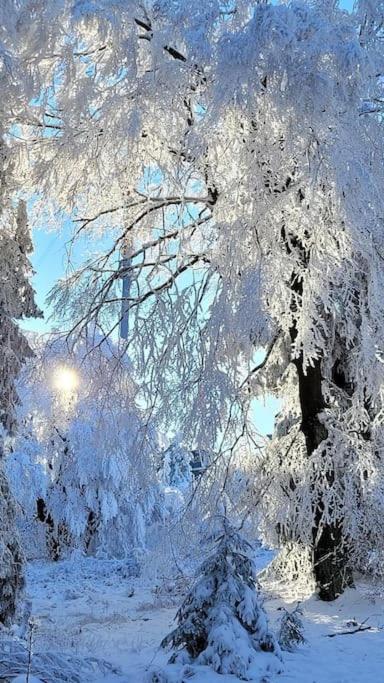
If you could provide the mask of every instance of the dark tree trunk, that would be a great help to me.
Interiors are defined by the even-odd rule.
[[[351,582],[351,573],[348,567],[348,545],[343,533],[343,519],[337,520],[333,524],[323,523],[324,505],[320,491],[317,495],[313,490],[313,497],[314,525],[312,530],[313,552],[313,567],[315,579],[319,596],[322,600],[329,601],[336,599]],[[319,416],[326,407],[322,389],[322,358],[318,359],[310,366],[304,368],[302,353],[299,358],[291,359],[297,370],[299,395],[302,419],[301,428],[305,438],[308,458],[326,440],[328,435],[326,427],[322,423]],[[288,238],[283,227],[282,237],[286,245],[287,253],[291,256],[293,248],[299,256],[304,272],[308,269],[310,261],[310,254],[303,246],[302,242],[293,235]],[[303,298],[304,283],[302,274],[294,273],[290,285],[293,294],[291,309],[295,313],[297,309],[297,301]],[[297,336],[297,330],[295,322],[290,329],[291,341],[293,345]],[[335,474],[333,470],[325,473],[329,484],[332,485]],[[298,195],[300,202],[306,198],[304,194],[300,189]]]
[[[314,525],[312,531],[313,553],[313,569],[319,596],[322,600],[331,601],[338,597],[348,585],[352,584],[352,574],[348,564],[348,541],[343,530],[343,519],[337,520],[333,524],[323,523],[324,505],[320,491],[317,497],[313,491]],[[297,370],[299,395],[302,418],[301,428],[305,438],[308,458],[327,439],[328,433],[319,416],[326,406],[322,390],[322,358],[316,360],[312,366],[304,367],[302,354],[299,358],[291,359]],[[294,253],[299,260],[301,267],[297,272],[292,273],[290,285],[292,293],[291,309],[293,313],[297,312],[298,302],[303,299],[305,273],[310,265],[310,252],[296,235],[287,233],[285,225],[282,225],[281,235],[288,257]],[[333,371],[341,381],[343,391],[350,392],[351,388],[345,378],[344,373],[339,374],[336,362]],[[274,188],[274,193],[283,192],[291,186],[292,177],[288,177],[285,183],[279,188]],[[296,323],[293,322],[290,332],[291,344],[295,342],[297,335]],[[305,191],[299,188],[296,196],[300,203],[305,202]],[[333,483],[335,472],[330,470],[326,474],[329,484]],[[266,189],[270,186],[267,178]],[[336,377],[332,377],[337,385]]]
[[[314,573],[319,596],[322,600],[331,601],[336,599],[351,582],[351,572],[348,566],[348,545],[343,533],[343,519],[338,520],[331,524],[322,523],[323,509],[323,502],[320,495],[319,498],[313,501],[314,508],[313,547],[313,555]],[[316,450],[327,437],[327,430],[320,420],[319,414],[326,407],[322,391],[321,360],[316,361],[313,366],[308,367],[304,374],[302,358],[293,360],[297,370],[299,385],[299,394],[302,416],[301,428],[305,438],[308,457]],[[333,470],[326,473],[329,484],[333,484],[334,474]]]
[[[60,548],[55,532],[55,524],[51,514],[47,510],[45,502],[43,498],[37,498],[36,503],[37,519],[46,525],[46,544],[49,556],[52,560],[57,561],[60,559]]]
[[[61,522],[56,526],[55,522],[51,514],[47,509],[44,499],[38,498],[36,502],[37,518],[38,520],[46,525],[46,543],[49,556],[55,562],[59,561],[62,557],[63,553],[63,549],[70,546],[70,533],[65,523]]]
[[[88,514],[87,523],[84,536],[84,544],[85,550],[87,554],[92,554],[95,550],[95,545],[96,537],[100,521],[99,515],[92,510],[90,510]]]

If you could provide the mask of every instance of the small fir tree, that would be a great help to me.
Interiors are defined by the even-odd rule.
[[[280,624],[279,643],[283,650],[291,652],[295,651],[298,646],[306,643],[303,633],[304,629],[303,623],[301,618],[302,612],[298,604],[295,609],[291,612],[282,607],[283,613]]]
[[[163,457],[163,477],[164,483],[168,486],[176,488],[185,489],[191,484],[192,478],[192,469],[191,464],[192,456],[191,452],[186,449],[177,441],[175,441],[165,450]]]
[[[172,647],[175,651],[169,662],[197,663],[210,666],[219,674],[233,674],[243,680],[250,680],[250,669],[261,652],[279,654],[279,647],[269,629],[258,585],[251,546],[229,522],[224,515],[218,519],[218,527],[213,536],[214,550],[199,568],[196,581],[185,599],[176,616],[178,626],[161,643],[162,647]]]

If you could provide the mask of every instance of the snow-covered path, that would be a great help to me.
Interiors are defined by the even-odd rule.
[[[149,584],[138,578],[132,578],[120,563],[97,560],[83,560],[79,562],[61,562],[56,564],[32,563],[29,568],[28,589],[32,602],[33,615],[38,621],[34,646],[35,650],[51,649],[58,651],[65,650],[75,655],[93,655],[107,660],[120,667],[122,675],[91,679],[87,683],[105,682],[144,683],[149,664],[161,665],[167,659],[158,649],[159,642],[172,625],[176,607],[167,605],[168,598],[164,592],[159,596],[153,593]],[[379,683],[384,680],[384,631],[380,629],[384,624],[384,599],[373,595],[368,585],[360,585],[358,590],[351,589],[335,603],[322,603],[314,598],[303,603],[306,645],[293,654],[284,653],[284,672],[272,681],[298,683]],[[191,678],[195,683],[233,683],[238,679],[216,675],[206,670]],[[373,627],[371,631],[327,637],[331,634],[354,628],[347,623],[353,620]],[[279,617],[278,607],[283,603],[277,598],[270,598],[265,605],[273,621]]]

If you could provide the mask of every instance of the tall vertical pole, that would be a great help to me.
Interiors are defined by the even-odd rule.
[[[122,295],[120,321],[120,338],[124,340],[128,340],[129,328],[129,300],[131,280],[128,270],[132,260],[129,257],[127,248],[124,248],[120,262],[119,267],[122,279]]]

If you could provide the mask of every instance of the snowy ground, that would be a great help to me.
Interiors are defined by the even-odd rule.
[[[57,651],[65,650],[76,655],[94,655],[110,661],[121,669],[121,675],[109,674],[105,677],[87,678],[86,683],[116,683],[145,683],[147,668],[152,665],[161,666],[167,658],[158,649],[159,642],[172,626],[175,608],[166,604],[172,601],[163,590],[160,595],[154,594],[149,584],[138,578],[133,578],[118,563],[89,559],[80,563],[63,562],[56,564],[36,562],[30,565],[28,582],[33,614],[38,621],[34,641],[34,651],[50,648]],[[335,603],[326,604],[312,598],[302,603],[307,644],[293,654],[284,654],[283,673],[270,679],[274,681],[298,683],[380,683],[384,678],[384,596],[367,584],[359,584],[357,589],[351,589]],[[190,679],[198,683],[234,683],[236,679],[217,675],[205,670]],[[270,596],[265,604],[273,622],[279,617],[278,607],[283,603],[280,597]],[[373,629],[353,634],[341,635],[342,631],[353,630],[352,619]]]

